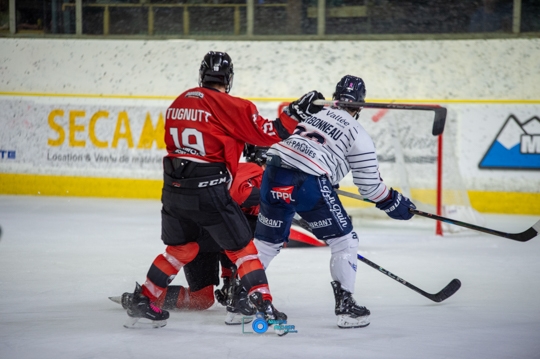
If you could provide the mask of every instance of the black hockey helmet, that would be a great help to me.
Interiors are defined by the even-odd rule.
[[[265,147],[257,146],[250,144],[246,143],[243,152],[246,162],[252,162],[257,164],[261,166],[265,164],[267,159],[267,152],[269,149],[269,147]]]
[[[361,78],[349,75],[346,75],[340,80],[336,86],[335,91],[333,95],[333,100],[352,102],[365,102],[366,90],[364,82]],[[352,107],[347,106],[348,109]]]
[[[199,86],[201,86],[205,83],[218,83],[226,86],[226,92],[228,93],[232,87],[234,74],[232,61],[230,57],[227,53],[223,52],[209,51],[204,57],[199,70]]]

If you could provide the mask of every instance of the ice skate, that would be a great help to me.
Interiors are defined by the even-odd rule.
[[[273,320],[283,320],[283,321],[287,320],[287,315],[277,310],[269,300],[263,300],[262,294],[259,292],[254,292],[248,297],[253,304],[258,312],[263,314],[266,321]]]
[[[218,302],[219,303],[224,306],[227,306],[227,301],[230,297],[231,285],[231,279],[227,277],[223,278],[223,285],[221,289],[216,289],[214,292],[215,297]]]
[[[257,312],[256,314],[257,320],[264,319],[268,324],[268,325],[273,327],[275,333],[279,336],[283,336],[289,333],[287,330],[276,330],[276,324],[280,325],[286,323],[287,318],[286,314],[278,311],[269,300],[263,300],[262,294],[259,292],[253,292],[249,297],[251,301],[256,308]]]
[[[243,323],[247,323],[251,322],[256,311],[252,304],[247,297],[247,293],[243,287],[239,287],[240,290],[232,294],[232,298],[226,308],[227,312],[225,324],[230,325],[238,325]]]
[[[253,315],[247,315],[243,314],[240,310],[233,308],[227,307],[225,322],[226,325],[236,325],[245,324],[249,323],[253,321]]]
[[[166,325],[166,321],[169,317],[169,312],[159,308],[145,296],[141,294],[142,288],[137,282],[136,287],[130,302],[128,299],[129,295],[126,296],[127,313],[129,318],[123,326],[127,328],[134,328],[139,326],[150,325],[154,328],[162,327]],[[122,301],[122,305],[124,305],[124,301]],[[143,321],[139,320],[143,319]]]
[[[246,291],[238,279],[233,279],[231,283],[226,301],[226,306],[227,314],[225,320],[225,324],[230,325],[238,325],[243,323],[247,323],[251,322],[256,311],[255,308],[248,298]]]
[[[331,284],[333,288],[336,303],[335,308],[335,313],[338,318],[337,322],[338,328],[357,328],[364,327],[370,324],[369,318],[370,312],[366,307],[358,306],[353,298],[351,293],[341,288],[341,284],[334,280]]]

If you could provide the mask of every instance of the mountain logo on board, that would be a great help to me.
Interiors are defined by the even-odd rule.
[[[510,115],[499,132],[488,150],[479,164],[479,168],[484,169],[512,169],[535,170],[540,170],[540,119],[535,116],[521,124],[515,115]]]

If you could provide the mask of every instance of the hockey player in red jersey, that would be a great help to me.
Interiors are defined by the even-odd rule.
[[[236,175],[240,156],[246,142],[261,146],[269,146],[289,136],[297,124],[295,118],[283,113],[274,122],[259,116],[256,106],[251,102],[228,94],[232,86],[234,73],[230,56],[223,52],[209,52],[204,57],[199,70],[199,86],[188,90],[178,96],[166,111],[165,136],[167,155],[163,160],[164,174],[164,184],[162,194],[162,240],[166,246],[165,253],[161,254],[153,261],[143,285],[137,284],[127,310],[130,320],[125,326],[134,325],[139,318],[146,318],[163,325],[170,314],[156,305],[157,300],[183,266],[192,261],[199,252],[198,240],[206,231],[236,266],[242,286],[246,289],[251,303],[268,319],[286,319],[286,315],[275,309],[264,269],[259,259],[248,222],[239,207],[230,197],[229,183]],[[310,92],[294,103],[305,112],[321,110],[311,103],[320,97],[318,93]]]
[[[209,235],[198,240],[200,247],[199,252],[193,261],[187,264],[183,268],[188,286],[176,285],[169,285],[156,301],[156,305],[161,309],[172,310],[204,310],[210,308],[217,298],[220,303],[226,307],[227,314],[224,323],[228,325],[240,324],[248,321],[247,316],[253,315],[253,307],[245,300],[247,296],[234,273],[236,268]],[[260,189],[264,169],[266,165],[266,154],[269,148],[246,144],[243,155],[246,161],[239,163],[237,175],[233,181],[230,190],[232,199],[239,204],[254,233],[259,211]],[[296,228],[292,228],[288,244],[295,243],[291,246],[321,246],[325,244],[309,234],[304,234]],[[134,294],[125,292],[120,296],[109,297],[112,301],[122,305],[125,310]],[[219,270],[221,266],[222,288],[213,291],[215,286],[219,284]]]
[[[213,285],[219,284],[217,268],[220,257],[223,283],[223,287],[215,291],[216,297],[220,303],[227,307],[227,315],[225,319],[225,324],[241,324],[240,317],[244,315],[253,315],[253,309],[247,300],[247,296],[235,275],[236,268],[221,251],[212,255],[207,253],[205,257],[213,258],[214,263],[198,258],[201,253],[191,262],[184,267],[189,288],[185,288],[181,286],[169,286],[158,300],[158,304],[163,303],[162,309],[190,309],[201,310],[209,308],[214,302],[214,296]],[[237,174],[231,185],[230,191],[232,199],[239,204],[254,233],[259,208],[259,190],[265,165],[268,147],[262,147],[246,144],[244,154],[246,161],[239,163]],[[203,286],[203,282],[209,286]]]
[[[210,236],[206,232],[204,237],[199,239],[199,252],[193,261],[182,267],[189,287],[178,285],[169,285],[155,302],[160,309],[203,310],[210,308],[214,303],[214,286],[219,284],[219,270],[221,265],[221,277],[223,281],[223,287],[215,291],[216,297],[220,303],[227,307],[226,324],[242,324],[239,317],[253,314],[253,308],[246,301],[247,295],[239,286],[239,282],[234,274],[237,270],[234,265]],[[232,199],[239,205],[247,219],[254,233],[259,208],[259,190],[265,165],[268,147],[262,147],[246,144],[243,154],[246,161],[239,163],[237,174],[231,185],[230,191]],[[125,292],[121,296],[109,297],[112,301],[122,304],[125,309],[134,294]],[[248,307],[240,308],[242,304]]]

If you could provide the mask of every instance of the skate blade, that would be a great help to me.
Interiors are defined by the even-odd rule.
[[[274,333],[278,335],[279,336],[283,336],[288,334],[289,332],[289,331],[281,329],[276,329],[276,328],[275,324],[273,327]]]
[[[112,296],[107,298],[111,299],[110,300],[116,303],[121,305],[122,304],[121,301],[122,296]]]
[[[151,320],[144,318],[139,318],[129,317],[126,321],[123,326],[126,328],[131,329],[160,328],[166,326],[167,322],[166,320],[158,321]]]
[[[227,314],[225,320],[225,324],[228,325],[241,325],[242,323],[246,324],[252,322],[254,317],[250,316],[246,316],[240,313],[235,313],[227,312]]]
[[[343,329],[356,328],[360,328],[368,326],[370,324],[369,315],[356,318],[351,317],[347,315],[337,315],[338,319],[337,323],[338,327]]]

